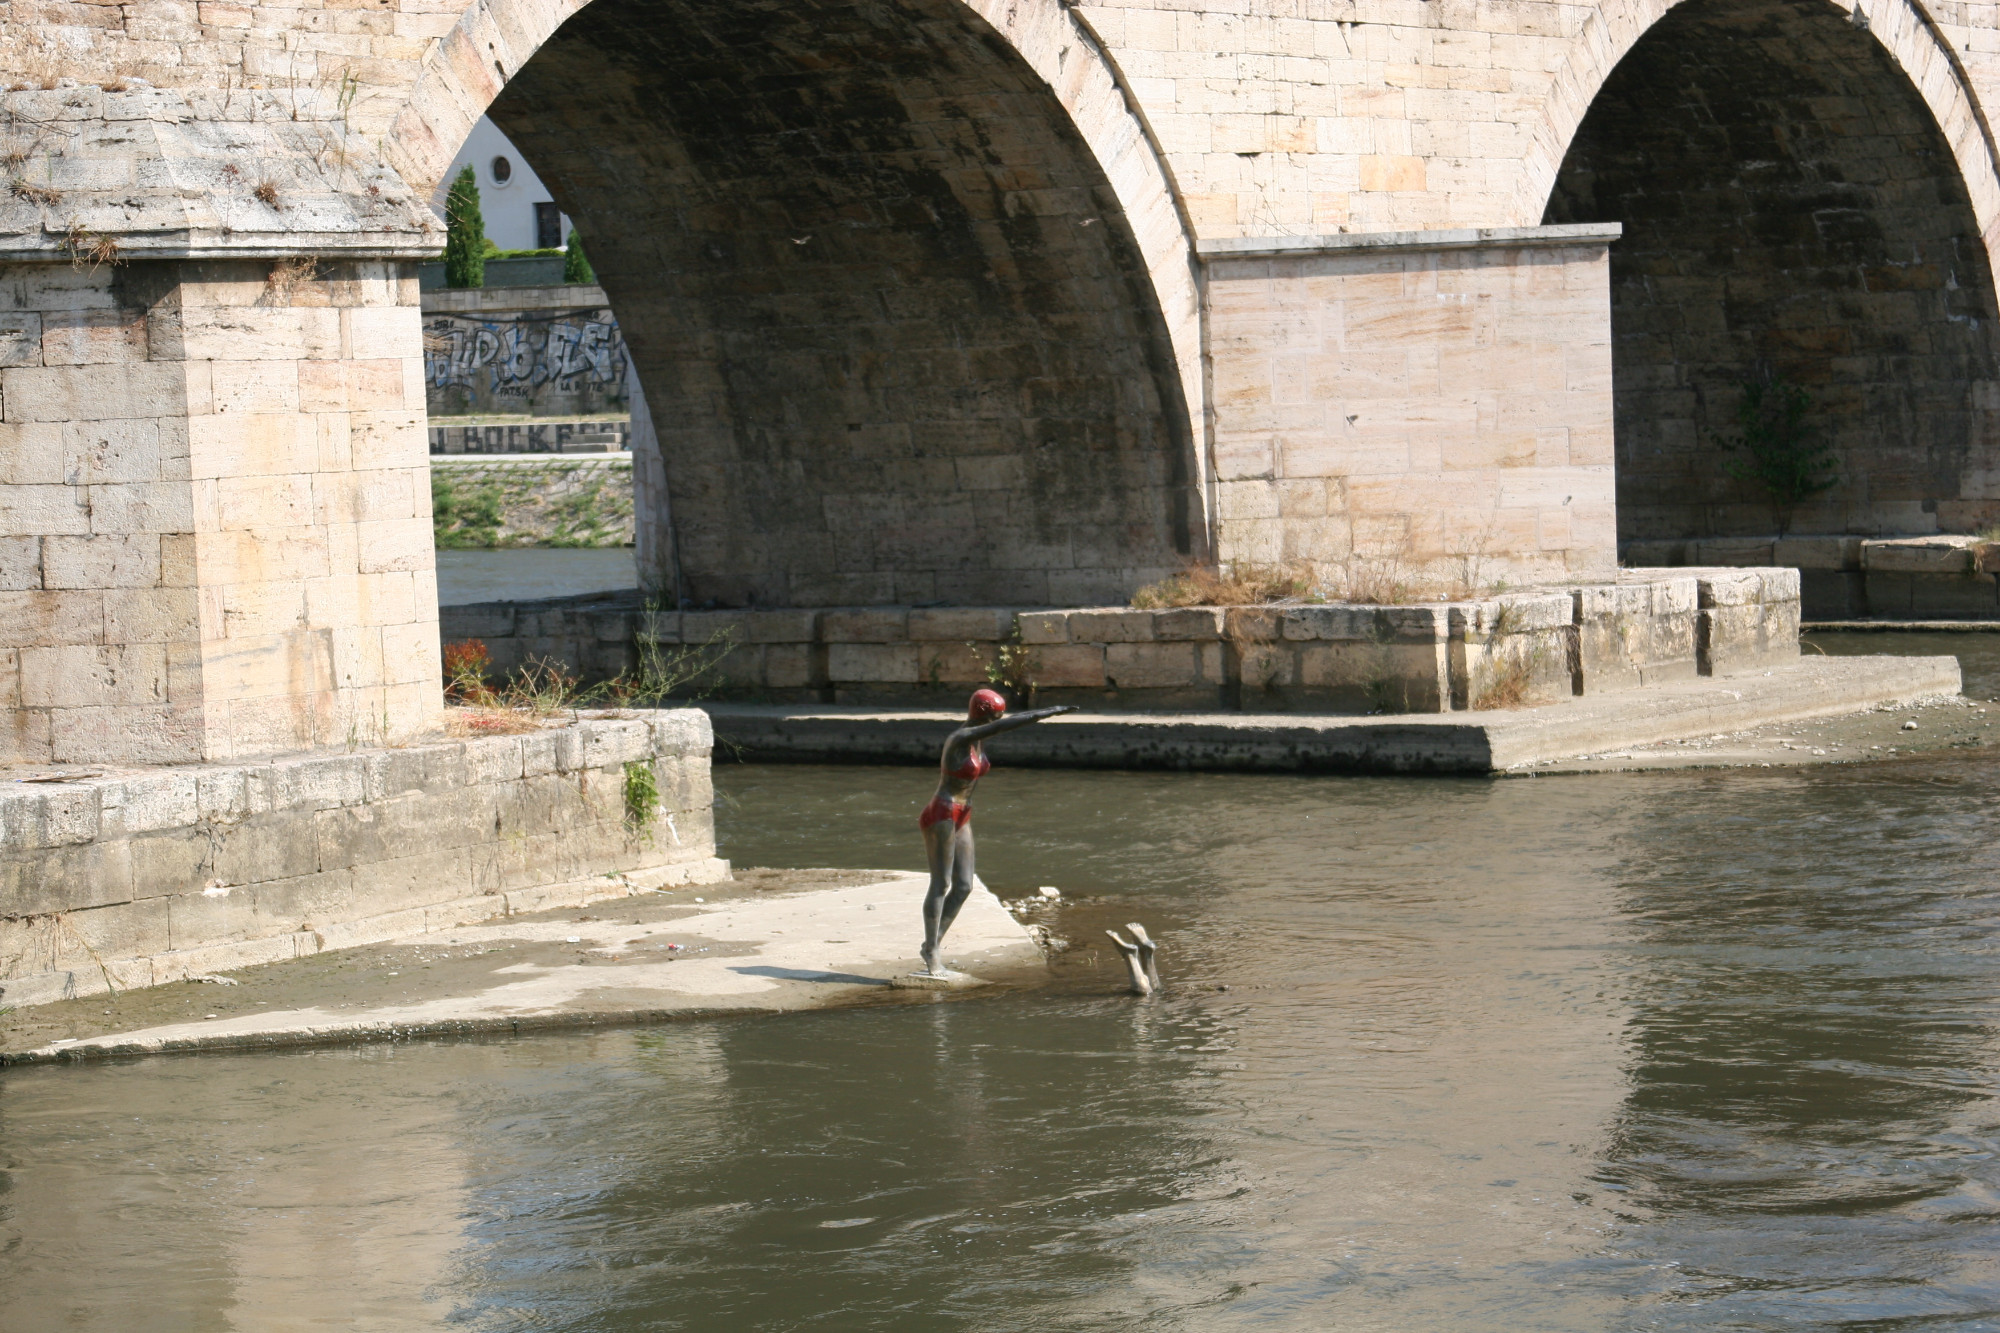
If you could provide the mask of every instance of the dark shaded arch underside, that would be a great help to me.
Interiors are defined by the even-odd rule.
[[[1687,0],[1664,17],[1615,68],[1575,137],[1544,218],[1549,223],[1620,220],[1626,232],[1611,254],[1620,540],[1770,533],[1775,516],[1761,489],[1729,478],[1719,438],[1733,435],[1744,383],[1780,374],[1812,394],[1811,425],[1836,447],[1840,485],[1793,515],[1793,531],[1866,533],[1971,530],[2000,519],[2000,491],[1987,482],[2000,437],[1984,385],[1994,377],[1994,298],[1988,260],[1951,150],[1917,91],[1879,43],[1824,0]]]
[[[511,81],[489,113],[526,155],[578,228],[621,321],[663,445],[685,589],[697,603],[814,605],[914,602],[1082,603],[1116,596],[1180,563],[1189,546],[1191,434],[1167,335],[1135,242],[1099,166],[1053,94],[1006,43],[955,0],[598,0],[569,21]]]

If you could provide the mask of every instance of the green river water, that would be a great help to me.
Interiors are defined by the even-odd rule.
[[[1048,988],[997,996],[624,1031],[15,1069],[0,1078],[0,1329],[45,1330],[1026,1330],[2000,1329],[2000,770],[1989,750],[1852,766],[1472,781],[1009,771],[1003,741],[978,799],[983,874],[1004,897],[1058,884],[1066,904],[1047,918],[1074,945]],[[740,864],[915,867],[927,775],[909,768],[720,767],[722,851]],[[1099,931],[1129,919],[1161,936],[1169,993],[1146,1003],[1121,994]],[[1988,641],[1862,642],[1833,650],[1966,651],[1975,694],[2000,682]]]

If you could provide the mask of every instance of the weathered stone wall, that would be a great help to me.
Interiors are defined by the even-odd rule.
[[[1414,233],[1392,238],[1331,237],[1285,243],[1217,242],[1207,250],[1215,464],[1224,559],[1303,564],[1334,588],[1401,581],[1425,593],[1609,576],[1616,566],[1613,496],[1610,332],[1604,291],[1609,235],[1584,228],[1581,235],[1532,229],[1514,233]]]
[[[560,662],[596,681],[632,670],[642,643],[716,665],[694,687],[726,697],[784,703],[844,703],[959,708],[970,689],[998,681],[1018,697],[1094,708],[1339,712],[1436,712],[1475,707],[1508,707],[1768,665],[1798,655],[1799,584],[1796,570],[1625,570],[1614,580],[1455,603],[1395,606],[1321,605],[1220,608],[1039,610],[991,607],[699,612],[654,612],[635,596],[612,595],[450,607],[440,613],[447,640],[477,639],[488,647],[497,673],[536,659]]]
[[[408,736],[437,713],[435,592],[414,278],[393,264],[351,261],[305,273],[266,262],[13,265],[0,281],[5,366],[0,372],[0,596],[0,694],[7,706],[6,759],[182,763]]]
[[[1626,540],[1767,533],[1775,526],[1765,491],[1728,475],[1725,442],[1741,433],[1736,413],[1746,385],[1776,374],[1812,395],[1807,425],[1831,450],[1840,484],[1793,515],[1794,532],[1878,534],[1976,530],[2000,517],[2000,486],[1993,469],[2000,432],[1993,281],[1974,212],[1943,132],[1877,40],[1820,0],[1689,0],[1661,19],[1611,76],[1577,135],[1547,213],[1548,222],[1621,221],[1626,231],[1612,252],[1620,530]]]
[[[0,1003],[21,1004],[151,985],[524,911],[618,895],[665,882],[704,882],[726,876],[727,864],[715,860],[709,776],[710,727],[699,711],[675,710],[507,736],[287,760],[248,766],[216,765],[104,774],[48,774],[65,780],[9,785],[0,802]],[[660,800],[642,821],[625,799],[627,768],[650,765]]]
[[[602,289],[592,284],[547,287],[508,287],[432,290],[423,293],[425,378],[428,410],[433,419],[464,415],[564,416],[574,418],[628,412],[627,355],[622,335]]]

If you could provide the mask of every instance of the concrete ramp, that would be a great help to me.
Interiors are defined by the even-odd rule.
[[[1811,657],[1740,675],[1697,679],[1522,709],[1365,717],[1254,713],[1075,713],[1009,734],[994,745],[1004,762],[1021,766],[1228,771],[1491,774],[1613,750],[1956,695],[1962,683],[1956,658],[1944,657]],[[759,761],[935,764],[942,739],[960,718],[955,712],[857,707],[708,704],[720,752]]]
[[[406,936],[392,941],[145,990],[35,1006],[0,1016],[0,1065],[180,1051],[272,1047],[647,1023],[748,1012],[782,1012],[899,999],[939,987],[911,984],[922,934],[920,908],[928,877],[902,871],[744,871],[732,880]],[[947,941],[946,957],[965,976],[944,990],[1039,982],[1047,974],[1043,954],[1022,927],[982,884],[966,904]]]

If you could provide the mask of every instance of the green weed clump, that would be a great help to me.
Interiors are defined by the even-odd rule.
[[[623,793],[626,825],[629,830],[642,834],[650,842],[652,825],[658,816],[662,805],[656,774],[651,763],[645,760],[633,760],[624,765]]]
[[[437,472],[433,472],[432,479],[435,545],[440,549],[489,549],[499,545],[504,513],[504,497],[498,485],[462,488]]]

